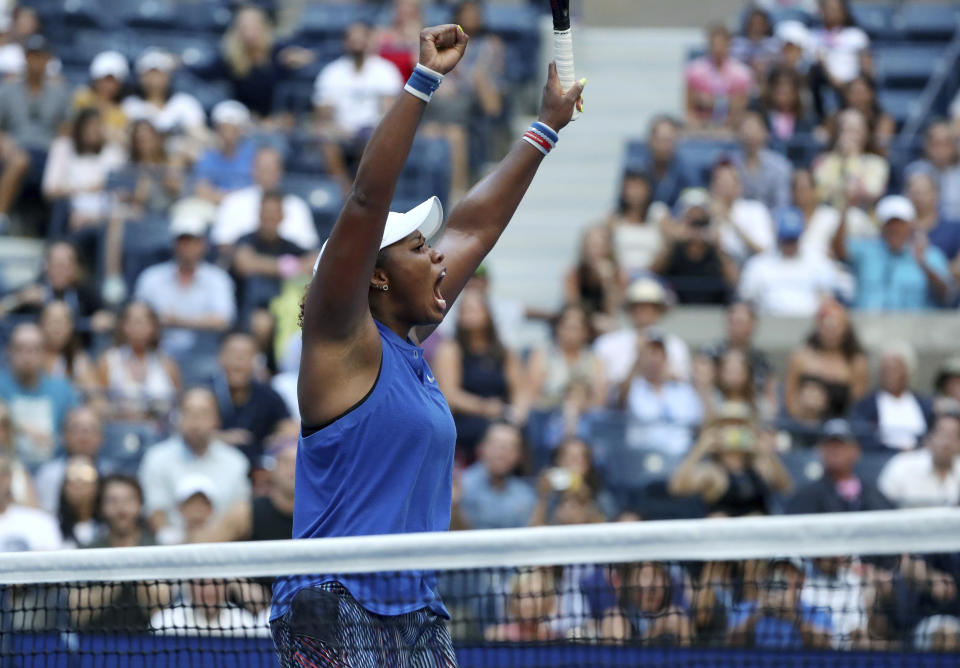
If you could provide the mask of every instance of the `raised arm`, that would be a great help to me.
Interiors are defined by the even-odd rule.
[[[304,344],[314,341],[346,341],[355,337],[364,326],[373,326],[368,304],[370,282],[394,191],[401,171],[410,151],[426,102],[409,93],[403,91],[377,127],[366,147],[351,191],[330,236],[328,250],[324,252],[306,298],[303,328]],[[455,24],[423,29],[420,35],[420,64],[441,74],[449,72],[462,57],[468,37]]]
[[[436,246],[436,250],[444,255],[447,275],[444,281],[444,292],[448,306],[452,304],[483,259],[490,252],[509,222],[530,185],[544,157],[544,153],[526,141],[517,141],[511,150],[494,171],[476,185],[450,214],[445,230]],[[557,133],[570,122],[574,109],[578,104],[586,80],[582,80],[564,94],[559,80],[555,64],[551,62],[548,72],[548,79],[544,88],[538,121]],[[416,335],[421,342],[432,332],[435,326],[417,328]]]

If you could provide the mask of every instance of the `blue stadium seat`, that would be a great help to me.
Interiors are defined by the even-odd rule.
[[[896,24],[905,35],[911,39],[935,41],[949,41],[957,31],[958,17],[958,9],[955,3],[927,3],[905,2],[902,6],[896,20]]]
[[[313,94],[312,85],[303,81],[292,80],[278,82],[275,88],[273,98],[273,110],[279,112],[287,112],[298,115],[309,113],[313,108]]]
[[[894,22],[894,8],[892,4],[878,4],[858,2],[850,4],[855,23],[866,32],[872,40],[885,40],[897,38],[897,31]]]
[[[179,2],[177,7],[166,0],[148,0],[144,2],[131,2],[127,4],[127,9],[123,16],[124,23],[133,28],[153,30],[160,29],[173,30],[177,25],[177,14],[179,10]]]
[[[188,388],[192,386],[208,386],[219,371],[218,353],[222,334],[217,332],[195,330],[193,333],[195,338],[193,347],[189,350],[180,352],[173,356],[180,369],[184,387]]]
[[[923,89],[883,89],[878,92],[878,100],[881,108],[896,120],[898,127],[902,125],[911,115],[920,111],[920,99]]]
[[[796,21],[808,26],[812,25],[815,21],[815,17],[799,8],[786,7],[782,8],[777,8],[769,12],[772,24],[776,25],[784,21]],[[744,23],[741,20],[741,25]]]
[[[147,448],[161,440],[162,435],[153,422],[108,422],[103,425],[104,441],[98,461],[98,465],[102,471],[109,473],[121,473],[131,475],[136,475],[141,460]]]
[[[205,2],[181,2],[177,4],[174,18],[177,30],[194,32],[203,31],[210,33],[212,40],[217,41],[222,34],[227,28],[232,18],[232,11],[224,4]]]
[[[873,55],[877,84],[883,88],[922,88],[941,63],[943,50],[940,46],[925,44],[898,44],[878,46],[874,48]]]
[[[677,156],[680,161],[688,183],[705,186],[709,184],[711,169],[716,162],[725,157],[731,157],[740,151],[737,142],[712,139],[686,139],[677,143]]]
[[[196,97],[208,114],[219,101],[231,98],[231,88],[228,82],[219,80],[215,81],[205,80],[182,68],[174,74],[172,85],[174,90],[187,92]]]
[[[327,237],[342,207],[343,203],[340,187],[333,179],[310,174],[287,173],[284,178],[284,189],[303,198],[310,207],[319,236],[323,239]]]
[[[449,147],[444,139],[418,137],[415,141],[409,157],[400,176],[392,205],[393,210],[407,210],[431,196],[436,194],[445,205],[449,194],[449,176],[450,164]]]
[[[306,4],[299,25],[299,33],[304,36],[341,38],[347,26],[358,21],[373,23],[376,17],[376,9],[368,4],[343,4],[312,2]]]
[[[143,270],[152,265],[170,259],[172,252],[172,246],[167,221],[163,219],[148,219],[138,222],[128,222],[125,228],[123,246],[122,271],[128,290],[133,291],[137,278]]]
[[[286,171],[310,175],[321,175],[327,172],[326,161],[320,141],[317,137],[305,132],[295,132],[289,136],[290,147],[285,160]]]
[[[506,73],[507,80],[512,83],[522,83],[537,80],[541,77],[539,53],[540,48],[539,15],[537,10],[527,5],[510,5],[488,4],[484,7],[485,26],[490,32],[499,36],[504,42],[506,50],[506,62],[511,64]]]
[[[780,455],[783,463],[790,475],[795,489],[817,480],[822,477],[823,469],[818,450],[814,448],[795,448]]]
[[[896,453],[895,451],[885,450],[864,450],[858,463],[856,469],[857,474],[864,480],[869,482],[876,483],[880,473],[885,465]]]

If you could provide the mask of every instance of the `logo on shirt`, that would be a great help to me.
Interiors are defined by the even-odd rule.
[[[431,375],[429,373],[425,375],[429,383],[435,383],[435,378]]]

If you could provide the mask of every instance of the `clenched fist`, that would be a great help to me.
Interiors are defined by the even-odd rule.
[[[451,71],[461,59],[465,51],[469,38],[458,25],[448,24],[423,29],[420,34],[420,48],[419,63],[428,68],[441,74],[445,74]]]

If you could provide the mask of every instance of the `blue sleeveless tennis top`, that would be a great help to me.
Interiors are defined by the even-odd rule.
[[[423,355],[423,350],[376,321],[382,344],[382,361],[379,376],[369,395],[358,405],[327,426],[305,437],[301,432],[296,462],[293,538],[307,538],[446,531],[450,521],[453,461],[456,433],[450,410]],[[271,620],[284,615],[293,596],[302,588],[333,581],[340,582],[365,609],[381,615],[398,615],[428,607],[438,615],[449,617],[437,592],[435,575],[429,571],[369,576],[323,574],[278,578],[274,585]]]

